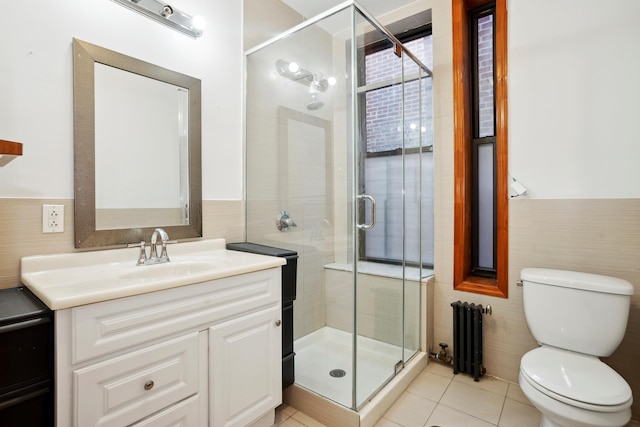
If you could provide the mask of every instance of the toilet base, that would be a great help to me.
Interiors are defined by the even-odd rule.
[[[630,407],[617,412],[597,412],[575,407],[556,400],[544,394],[533,387],[523,376],[522,371],[519,377],[519,381],[522,391],[529,400],[542,414],[542,419],[540,427],[621,427],[626,425],[631,418],[631,411]]]
[[[547,417],[543,414],[541,420],[540,427],[566,427],[559,424],[557,423]]]

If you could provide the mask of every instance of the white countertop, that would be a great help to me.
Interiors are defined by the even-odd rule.
[[[143,266],[136,266],[140,248],[134,248],[23,257],[21,261],[21,281],[52,310],[59,310],[82,305],[188,285],[285,265],[287,261],[283,258],[226,250],[226,243],[224,239],[211,239],[168,245],[168,254],[171,261],[163,264]]]

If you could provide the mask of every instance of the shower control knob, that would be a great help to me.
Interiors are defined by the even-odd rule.
[[[276,328],[277,327],[281,326],[281,319],[280,321],[279,319],[275,321]]]
[[[279,231],[283,232],[287,231],[291,227],[297,227],[297,225],[291,217],[290,219],[289,213],[285,210],[279,213],[276,217],[276,226]]]

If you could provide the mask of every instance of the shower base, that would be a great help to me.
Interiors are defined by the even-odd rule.
[[[297,384],[346,407],[352,407],[352,334],[330,327],[324,327],[295,341],[295,378]],[[357,379],[357,407],[363,403],[394,375],[394,365],[402,359],[402,351],[401,347],[360,336],[358,340]],[[411,356],[412,352],[407,350],[407,357]]]
[[[381,385],[392,376],[395,363],[399,360],[400,348],[359,336],[359,384],[358,401],[364,400],[364,403],[357,412],[350,409],[351,403],[351,334],[329,327],[325,327],[295,341],[296,363],[296,383],[284,389],[284,402],[309,415],[326,425],[346,427],[373,427],[386,411],[424,368],[428,360],[427,352],[419,352],[406,364],[404,368],[380,390]],[[345,377],[330,377],[329,372],[334,369],[345,369]],[[380,389],[368,402],[370,394]]]

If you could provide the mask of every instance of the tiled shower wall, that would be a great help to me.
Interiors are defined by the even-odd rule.
[[[419,282],[407,280],[403,290],[402,279],[363,274],[359,274],[357,286],[358,293],[357,310],[358,334],[398,346],[403,346],[403,309],[404,313],[405,328],[404,345],[412,350],[420,347],[418,323],[420,319],[421,287]],[[325,269],[326,319],[326,325],[348,332],[353,332],[353,318],[354,296],[353,273],[349,271]],[[425,284],[422,292],[426,291]],[[403,297],[405,303],[403,307]]]

